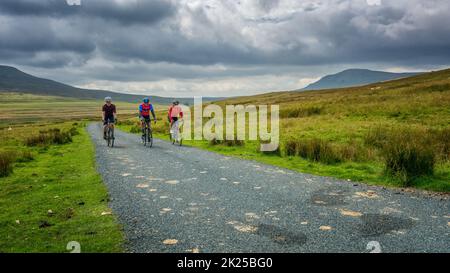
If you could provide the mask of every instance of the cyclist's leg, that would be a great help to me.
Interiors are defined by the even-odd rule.
[[[148,127],[150,133],[152,129],[151,124],[151,119],[149,118],[147,122],[147,125]]]
[[[171,117],[170,124],[170,133],[171,139],[174,139],[174,122],[175,122]]]
[[[173,124],[174,139],[177,141],[179,140],[179,129],[178,124],[179,126],[179,121],[177,120],[175,120]]]
[[[143,118],[141,118],[141,124],[142,138],[146,137],[145,136],[145,119]]]
[[[111,136],[114,140],[114,130],[115,126],[114,119],[111,119],[109,124],[111,132]]]
[[[107,135],[108,121],[106,118],[103,124],[103,136],[105,140],[107,138]]]
[[[148,141],[150,141],[151,135],[151,119],[149,118],[147,119],[146,120],[146,127],[148,131],[148,136],[147,134]]]

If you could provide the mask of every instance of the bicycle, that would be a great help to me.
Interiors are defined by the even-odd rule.
[[[183,124],[182,120],[178,120],[174,122],[173,123],[170,132],[170,138],[172,142],[173,145],[178,144],[180,145],[178,146],[182,146],[183,139],[182,138],[182,133],[180,132],[180,128],[181,128]]]
[[[114,147],[115,140],[114,131],[114,123],[109,120],[108,119],[107,124],[106,140],[108,147]]]
[[[149,146],[151,149],[153,145],[153,135],[151,127],[150,121],[144,121],[145,125],[144,131],[144,135],[142,137],[142,141],[144,145],[145,146]]]

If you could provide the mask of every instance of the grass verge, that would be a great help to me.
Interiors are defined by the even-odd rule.
[[[13,173],[8,176],[0,179],[0,252],[33,252],[67,252],[66,247],[70,241],[76,241],[80,243],[82,252],[122,252],[123,233],[114,216],[109,213],[107,190],[95,168],[94,153],[94,148],[84,127],[79,129],[79,134],[73,137],[73,142],[66,144],[31,148],[34,155],[29,161],[19,161],[15,163]],[[2,142],[0,149],[7,151],[12,148],[16,150],[25,149],[22,137],[25,130],[38,131],[44,129],[36,126],[21,128],[17,127],[10,131],[4,130],[0,131],[0,138]],[[66,124],[58,124],[61,129],[71,128]]]
[[[446,162],[436,165],[434,174],[429,176],[418,177],[406,185],[402,179],[390,175],[386,172],[385,163],[381,160],[368,159],[371,156],[363,155],[367,160],[333,160],[333,164],[325,163],[318,160],[312,160],[298,155],[296,152],[292,155],[286,155],[285,150],[283,156],[277,153],[269,154],[259,152],[259,142],[255,141],[245,141],[245,145],[228,145],[225,143],[219,144],[208,141],[191,141],[183,141],[184,145],[195,147],[211,151],[227,156],[231,156],[281,167],[300,172],[352,181],[365,183],[371,185],[376,185],[388,187],[402,187],[407,186],[425,190],[440,192],[450,192],[450,163]],[[126,132],[139,133],[134,122],[124,122],[117,127]],[[165,140],[169,140],[169,135],[161,132],[169,125],[159,123],[155,133],[155,137]]]

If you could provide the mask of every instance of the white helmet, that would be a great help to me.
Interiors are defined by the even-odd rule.
[[[105,102],[111,102],[112,100],[112,98],[108,96],[109,97],[105,97]]]

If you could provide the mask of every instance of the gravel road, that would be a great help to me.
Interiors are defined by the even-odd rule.
[[[140,142],[139,136],[117,131],[116,148],[109,149],[102,138],[100,124],[94,123],[87,128],[96,147],[98,170],[102,175],[111,196],[110,206],[124,227],[127,240],[127,251],[132,252],[245,252],[366,252],[368,242],[378,242],[382,252],[450,252],[450,199],[446,196],[387,189],[299,173],[251,161],[236,159],[189,147],[179,147],[157,139],[153,148],[145,148]]]

